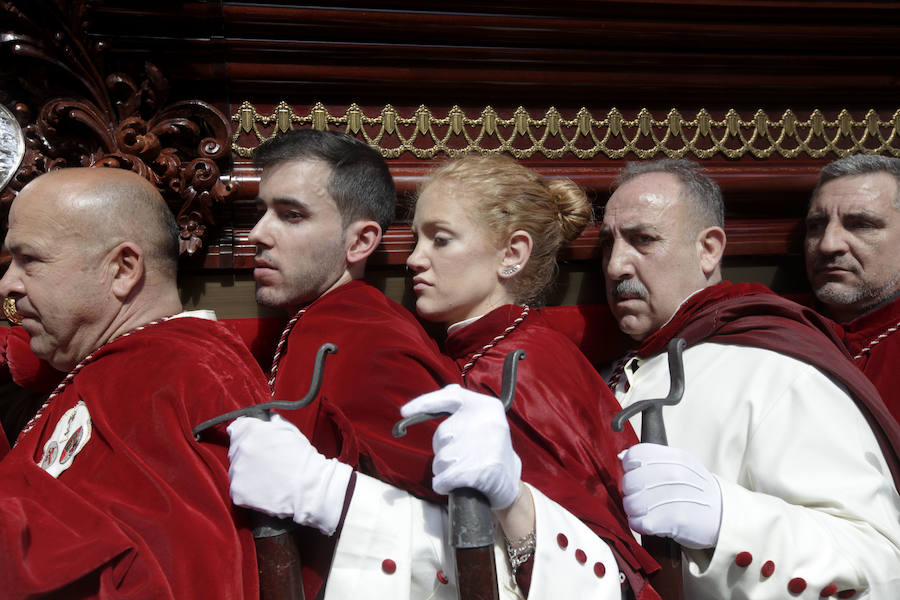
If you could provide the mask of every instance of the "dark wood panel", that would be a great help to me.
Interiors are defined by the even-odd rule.
[[[761,219],[757,220],[729,220],[725,227],[728,239],[726,257],[755,257],[797,255],[802,252],[802,221],[797,219]],[[217,243],[211,246],[201,266],[205,269],[252,269],[255,247],[247,241],[250,227],[225,228]],[[403,266],[416,243],[408,224],[392,225],[384,236],[382,243],[370,259],[369,264],[373,266]],[[585,230],[579,238],[562,251],[560,259],[570,261],[598,261],[600,257],[599,226],[593,224]]]
[[[206,88],[206,99],[214,101],[237,94],[257,100],[299,95],[307,100],[404,103],[441,102],[514,105],[530,102],[567,106],[787,107],[815,99],[816,107],[880,106],[896,103],[900,86],[894,66],[900,61],[900,3],[828,2],[675,1],[534,3],[457,3],[427,6],[414,2],[340,2],[326,7],[286,2],[158,2],[148,6],[123,0],[97,0],[88,14],[88,35],[109,45],[109,57],[140,62],[149,54],[186,95]]]
[[[802,252],[803,218],[808,197],[817,180],[818,163],[799,161],[790,165],[768,165],[759,163],[744,167],[727,163],[707,164],[707,170],[723,189],[727,208],[726,231],[728,238],[727,257],[761,257],[781,255],[798,255]],[[259,171],[247,161],[239,161],[231,176],[240,186],[240,200],[235,202],[235,216],[240,224],[224,231],[217,243],[212,245],[203,265],[207,268],[251,269],[255,249],[246,239],[256,217],[255,197],[258,189]],[[416,163],[390,164],[401,202],[397,222],[386,232],[383,242],[370,261],[372,265],[402,266],[415,244],[408,222],[408,198],[413,196],[431,167],[426,161]],[[532,167],[549,177],[567,177],[579,184],[593,198],[599,216],[621,164],[596,165],[563,161],[547,162]],[[599,259],[599,227],[595,225],[586,229],[579,238],[563,251],[562,259],[572,261],[595,261]],[[752,210],[740,206],[756,203]]]

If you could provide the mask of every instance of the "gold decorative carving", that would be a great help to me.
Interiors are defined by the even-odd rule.
[[[568,116],[552,107],[537,119],[521,106],[506,116],[488,105],[474,118],[455,105],[441,117],[422,105],[406,116],[389,104],[380,109],[375,117],[368,115],[356,104],[333,112],[319,102],[301,111],[282,101],[268,115],[260,113],[250,102],[244,101],[233,115],[232,150],[241,157],[250,157],[254,148],[266,139],[298,127],[341,129],[366,141],[388,158],[397,158],[407,153],[425,160],[439,155],[456,156],[468,153],[506,153],[520,159],[539,156],[556,160],[570,156],[585,160],[600,157],[619,159],[631,156],[643,159],[658,157],[690,157],[704,159],[720,156],[734,159],[746,156],[762,159],[779,156],[786,158],[821,158],[858,153],[882,154],[900,157],[900,108],[886,119],[872,108],[859,120],[844,109],[830,117],[816,108],[804,118],[790,108],[774,119],[760,109],[747,119],[732,108],[718,116],[702,108],[690,119],[673,108],[660,120],[643,108],[630,118],[614,107],[602,119],[596,119],[585,107]]]

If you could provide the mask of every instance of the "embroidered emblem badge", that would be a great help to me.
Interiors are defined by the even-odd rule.
[[[45,444],[42,457],[39,466],[54,477],[58,477],[64,471],[70,467],[74,458],[84,447],[90,439],[92,430],[90,414],[84,402],[80,400],[73,408],[64,413],[57,424],[51,437]]]

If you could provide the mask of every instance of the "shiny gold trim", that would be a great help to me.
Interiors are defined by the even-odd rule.
[[[18,325],[21,324],[23,319],[21,315],[17,312],[14,298],[4,297],[2,304],[2,312],[7,321],[14,325]]]
[[[873,109],[868,110],[862,120],[855,120],[847,110],[841,110],[832,120],[816,108],[805,120],[789,108],[775,121],[764,110],[757,110],[749,120],[730,108],[720,120],[703,108],[688,120],[677,109],[671,109],[663,119],[655,119],[648,109],[642,109],[630,120],[614,107],[601,120],[596,119],[583,107],[569,119],[551,106],[541,118],[535,118],[523,107],[517,108],[507,119],[490,106],[484,108],[478,117],[472,118],[456,105],[440,118],[422,105],[410,116],[404,116],[390,104],[383,107],[377,116],[367,116],[357,104],[351,104],[343,114],[332,114],[325,105],[317,103],[300,114],[284,101],[280,102],[270,115],[261,115],[251,103],[244,101],[230,120],[235,123],[232,150],[241,157],[250,157],[254,148],[266,139],[298,127],[341,129],[365,140],[388,158],[398,158],[406,152],[418,158],[432,158],[439,155],[456,156],[468,153],[507,153],[521,159],[539,155],[552,160],[572,156],[581,159],[600,157],[619,159],[631,156],[643,159],[658,157],[739,158],[748,155],[761,159],[776,156],[787,158],[842,156],[853,153],[884,154],[900,158],[900,108],[886,121]]]

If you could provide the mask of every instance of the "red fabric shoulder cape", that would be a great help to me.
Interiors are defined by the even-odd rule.
[[[900,421],[900,370],[898,366],[900,353],[900,298],[895,298],[889,302],[849,322],[838,325],[844,345],[856,364],[874,384],[895,420]]]
[[[630,426],[622,433],[614,432],[610,425],[612,418],[621,408],[601,377],[570,339],[552,327],[539,311],[532,309],[519,325],[488,350],[482,349],[513,324],[523,311],[521,306],[507,305],[496,309],[474,322],[452,332],[446,340],[446,351],[461,369],[480,353],[465,378],[465,387],[495,397],[500,395],[503,363],[508,353],[520,348],[526,352],[526,358],[519,363],[515,398],[508,415],[513,444],[522,461],[522,478],[565,508],[608,542],[638,598],[645,600],[659,597],[646,582],[647,575],[659,567],[635,539],[628,526],[621,504],[621,464],[616,454],[638,442]]]
[[[204,433],[199,443],[193,437],[192,428],[203,421],[241,407],[269,399],[264,376],[243,343],[217,322],[185,317],[153,325],[105,345],[49,405],[0,464],[0,545],[3,549],[0,584],[4,598],[49,596],[64,598],[218,598],[234,600],[259,597],[254,545],[244,511],[233,506],[229,496],[227,449],[228,437],[223,424]],[[64,414],[81,401],[90,416],[91,432],[86,443],[56,479],[35,464]]]
[[[704,342],[739,345],[763,348],[787,355],[811,364],[847,388],[877,438],[896,485],[900,487],[900,425],[894,420],[872,383],[854,364],[844,348],[833,323],[813,310],[781,297],[760,284],[722,282],[697,292],[686,301],[667,324],[644,341],[638,351],[642,357],[652,356],[662,351],[670,339],[678,337],[684,338],[688,347]]]
[[[291,329],[277,371],[273,397],[280,400],[297,400],[306,393],[311,379],[315,353],[324,342],[337,344],[338,352],[326,359],[322,389],[316,400],[305,408],[280,413],[296,425],[325,456],[334,457],[368,475],[434,502],[446,502],[446,497],[435,494],[431,488],[433,451],[431,441],[438,421],[430,421],[409,428],[407,436],[397,439],[392,436],[393,425],[401,419],[400,406],[418,396],[461,381],[455,364],[440,353],[436,345],[411,313],[365,281],[356,279],[316,299]],[[304,544],[303,576],[306,597],[315,599],[328,573],[336,536],[328,537],[311,528],[300,528]]]

